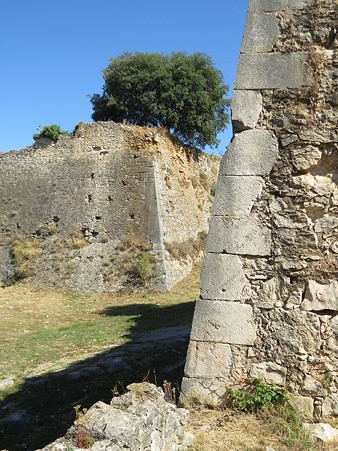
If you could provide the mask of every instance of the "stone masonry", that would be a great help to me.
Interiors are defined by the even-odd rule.
[[[148,253],[154,270],[153,287],[165,290],[184,277],[191,268],[195,260],[188,255],[194,249],[196,259],[202,254],[196,249],[200,235],[207,232],[212,198],[212,187],[216,182],[219,165],[219,158],[194,151],[171,138],[164,130],[123,125],[110,122],[98,122],[93,124],[78,124],[73,137],[62,137],[56,142],[0,154],[0,281],[5,282],[16,276],[16,270],[35,286],[61,286],[84,292],[115,291],[130,286],[130,268],[144,253]]]
[[[251,0],[249,8],[232,103],[233,139],[221,163],[201,279],[201,294],[196,306],[182,387],[182,401],[193,394],[218,402],[228,387],[240,386],[247,378],[256,377],[284,386],[292,393],[295,404],[311,415],[338,416],[338,111],[338,5],[336,0]]]

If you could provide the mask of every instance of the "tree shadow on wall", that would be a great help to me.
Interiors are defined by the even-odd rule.
[[[0,449],[13,450],[38,450],[63,435],[75,420],[75,406],[80,405],[82,409],[88,408],[99,400],[109,403],[113,395],[123,392],[129,383],[147,380],[161,386],[164,380],[172,382],[178,388],[182,377],[194,307],[194,301],[166,307],[159,307],[155,305],[142,305],[136,304],[106,308],[101,315],[117,316],[136,315],[136,323],[126,336],[128,343],[112,347],[108,350],[83,360],[75,362],[60,371],[53,372],[25,379],[18,391],[7,396],[0,405]],[[157,329],[153,329],[155,324],[159,325]]]

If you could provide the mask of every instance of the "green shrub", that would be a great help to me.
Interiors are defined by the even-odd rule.
[[[38,133],[34,134],[33,137],[34,140],[37,140],[41,138],[46,138],[51,140],[54,142],[56,142],[60,136],[64,135],[68,136],[70,135],[68,131],[63,131],[58,124],[52,124],[50,125],[44,126],[41,130],[41,127],[38,128]]]
[[[155,265],[155,259],[149,253],[143,252],[137,256],[136,260],[131,266],[131,273],[140,279],[143,285],[147,286],[152,279],[156,277],[156,273],[157,273]]]
[[[259,379],[251,379],[240,389],[228,389],[225,400],[226,405],[238,411],[247,412],[256,412],[261,410],[268,406],[279,404],[283,403],[286,399],[286,395],[285,390],[272,384],[268,384]]]

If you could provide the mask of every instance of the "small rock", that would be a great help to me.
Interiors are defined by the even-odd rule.
[[[333,428],[333,427],[326,423],[304,423],[303,426],[305,429],[309,431],[314,440],[323,443],[329,442],[338,439],[338,429]]]
[[[15,380],[14,376],[10,376],[4,379],[0,380],[0,391],[2,391],[6,390],[15,384]]]

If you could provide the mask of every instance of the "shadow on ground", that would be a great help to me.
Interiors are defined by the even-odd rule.
[[[128,343],[112,347],[108,350],[86,359],[75,362],[60,371],[27,378],[16,392],[7,396],[0,406],[0,449],[11,450],[36,450],[64,435],[75,419],[75,406],[80,405],[82,409],[88,408],[98,400],[109,403],[113,396],[124,391],[126,386],[132,382],[140,382],[145,380],[161,385],[164,380],[170,381],[175,387],[179,388],[182,376],[194,306],[194,301],[168,307],[135,304],[108,308],[101,313],[105,315],[137,315],[136,323],[127,335]],[[154,324],[159,326],[154,331]],[[148,329],[151,323],[152,330]]]

